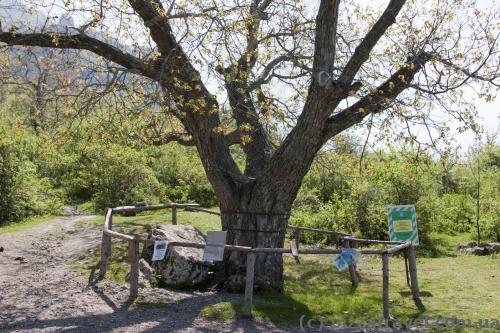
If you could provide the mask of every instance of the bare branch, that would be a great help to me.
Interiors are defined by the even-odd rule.
[[[367,115],[379,113],[385,110],[399,94],[410,86],[414,77],[433,56],[425,52],[421,54],[415,57],[411,57],[406,63],[387,80],[383,83],[373,92],[369,94],[351,106],[334,115],[328,119],[327,124],[323,138],[323,143],[332,137],[353,126],[361,122]]]
[[[375,46],[386,31],[396,21],[396,17],[407,0],[391,0],[383,13],[367,34],[365,36],[361,43],[356,47],[355,51],[338,79],[342,84],[346,85],[350,84],[363,64],[369,57],[371,51]]]
[[[67,35],[63,34],[47,33],[24,33],[0,32],[0,41],[9,45],[35,46],[65,49],[76,49],[87,50],[92,52],[118,64],[134,72],[141,73],[150,73],[145,63],[132,55],[121,50],[109,44],[84,34]]]

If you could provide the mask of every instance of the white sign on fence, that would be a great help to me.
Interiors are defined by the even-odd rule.
[[[203,260],[206,261],[223,261],[224,249],[226,242],[227,231],[215,232],[217,231],[208,231],[206,239],[206,245],[204,249]]]
[[[159,261],[164,259],[168,246],[168,242],[164,240],[155,240],[154,249],[152,260],[153,261]]]

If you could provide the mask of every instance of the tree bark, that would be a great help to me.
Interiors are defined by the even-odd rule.
[[[282,248],[284,245],[285,233],[289,215],[272,213],[268,214],[257,212],[223,212],[221,216],[223,230],[228,231],[227,240],[228,244],[247,246],[255,248]],[[262,253],[258,253],[256,257],[256,265],[254,283],[254,290],[272,290],[281,292],[283,288],[283,260],[281,254]],[[244,290],[245,286],[246,265],[247,253],[233,251],[225,253],[224,270],[224,275],[225,279],[224,284],[225,289],[234,292],[240,292]]]
[[[227,244],[246,246],[254,248],[283,248],[286,229],[291,210],[291,205],[296,192],[283,188],[283,192],[289,194],[286,200],[277,200],[271,188],[262,189],[254,182],[240,185],[236,196],[221,201],[221,213],[222,229],[227,231]],[[283,262],[281,254],[271,254],[257,253],[254,283],[255,291],[270,290],[281,292],[283,288]],[[242,292],[245,287],[246,266],[247,254],[240,252],[231,252],[227,251],[225,255],[222,275],[224,280],[223,286],[226,290],[234,292]],[[230,202],[230,206],[223,204]],[[284,201],[290,204],[283,205]]]

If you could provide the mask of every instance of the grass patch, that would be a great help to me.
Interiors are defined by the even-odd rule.
[[[254,316],[278,324],[284,323],[298,325],[301,316],[305,315],[307,319],[324,317],[327,322],[333,320],[342,322],[378,319],[382,313],[381,296],[382,292],[381,269],[381,259],[365,256],[359,267],[360,284],[355,290],[351,287],[348,272],[338,272],[331,264],[328,256],[301,256],[301,264],[296,264],[292,258],[285,256],[285,285],[283,294],[269,293],[256,295],[252,312]],[[411,293],[406,284],[404,261],[401,257],[391,257],[390,262],[390,287],[391,315],[401,320],[418,319],[441,316],[448,318],[454,317],[474,320],[498,318],[498,310],[500,306],[500,259],[494,256],[482,257],[460,255],[455,257],[418,259],[419,276],[422,304],[417,304],[412,300]],[[201,315],[212,318],[228,320],[241,314],[241,303],[228,304],[224,302],[207,306],[202,310]]]
[[[429,236],[429,240],[427,243],[423,244],[417,248],[417,254],[422,257],[432,257],[434,258],[446,256],[457,256],[456,246],[461,243],[467,243],[474,240],[474,235],[470,233],[445,234],[441,233],[431,233]]]
[[[200,315],[207,318],[223,321],[227,321],[232,320],[242,313],[243,308],[243,304],[240,302],[222,302],[205,307],[201,310]]]
[[[113,215],[113,230],[120,231],[146,236],[154,226],[164,224],[171,224],[172,220],[171,209],[166,209],[160,211],[144,212],[135,216],[127,217],[119,215],[120,214]],[[195,227],[205,233],[211,230],[221,230],[220,217],[216,215],[199,212],[190,212],[179,209],[177,211],[177,222],[181,225],[190,225]],[[104,217],[102,216],[98,218],[84,221],[81,223],[90,223],[100,225],[104,225]],[[211,210],[218,211],[218,207]]]
[[[0,234],[4,234],[9,233],[30,229],[44,222],[49,221],[55,218],[56,217],[51,215],[47,215],[45,216],[40,216],[28,218],[23,220],[19,222],[14,222],[4,225],[0,226]]]
[[[111,280],[116,281],[123,285],[127,284],[126,277],[130,269],[130,265],[128,257],[127,242],[113,241],[111,248],[112,254],[109,259],[106,276],[105,280]],[[100,247],[91,249],[81,255],[73,264],[75,271],[88,278],[91,280],[98,276],[100,256]]]

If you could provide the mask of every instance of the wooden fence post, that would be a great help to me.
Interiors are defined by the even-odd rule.
[[[383,315],[386,320],[390,319],[389,304],[389,255],[387,254],[383,254],[382,258],[383,268]]]
[[[172,207],[172,223],[173,225],[177,225],[177,208],[175,204]]]
[[[252,307],[253,294],[254,276],[254,272],[256,256],[256,253],[252,252],[248,252],[247,256],[245,290],[244,302],[243,315],[246,317],[251,317]]]
[[[356,273],[356,268],[355,264],[349,264],[349,271],[350,275],[351,283],[353,287],[357,287],[358,283],[358,279]],[[344,247],[346,248],[350,248],[351,246],[351,241],[347,239],[344,239]],[[352,245],[353,249],[355,247],[354,242],[352,242],[353,246]]]
[[[420,297],[419,292],[419,288],[417,272],[416,253],[414,245],[412,244],[408,249],[408,255],[409,267],[411,284],[411,288],[414,300],[418,300]]]
[[[101,247],[101,255],[99,275],[99,279],[103,279],[106,276],[108,260],[111,254],[111,236],[108,235],[103,231]],[[105,219],[105,225],[104,229],[112,229],[112,209],[108,208]]]
[[[294,239],[291,243],[291,250],[293,257],[294,255],[295,260],[298,260],[300,239],[300,230],[296,229],[294,232]]]
[[[129,242],[129,254],[131,263],[130,266],[129,283],[130,281],[130,297],[133,298],[137,297],[139,286],[139,270],[140,248],[140,244],[139,240],[135,239],[130,241]]]

